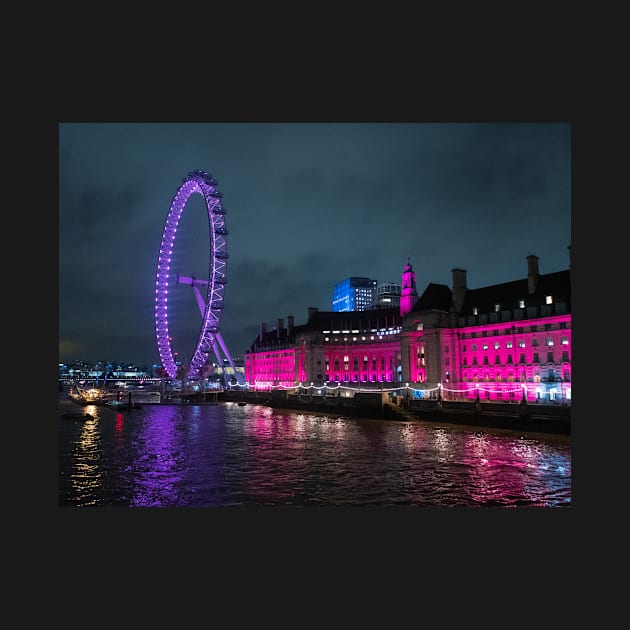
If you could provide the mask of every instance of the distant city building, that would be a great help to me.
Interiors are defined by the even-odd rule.
[[[391,282],[389,283],[383,283],[377,286],[376,293],[376,299],[373,308],[383,308],[398,307],[400,306],[401,286]]]
[[[371,309],[376,300],[376,295],[377,281],[366,277],[350,277],[334,285],[334,289],[332,302],[333,312],[361,311]]]
[[[251,389],[295,388],[303,384],[318,386],[339,382],[369,388],[395,382],[413,384],[415,396],[421,398],[441,394],[443,398],[460,400],[531,401],[570,401],[572,376],[571,295],[570,269],[547,274],[539,274],[537,255],[529,255],[527,259],[527,276],[509,282],[473,289],[467,288],[466,269],[452,268],[452,286],[429,283],[421,296],[417,294],[413,269],[408,261],[403,271],[400,308],[374,309],[351,313],[321,312],[310,306],[307,324],[295,326],[292,318],[285,329],[281,319],[275,331],[267,332],[265,324],[245,355],[245,379]]]

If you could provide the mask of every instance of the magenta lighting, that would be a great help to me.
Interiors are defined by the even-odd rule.
[[[408,259],[403,271],[399,306],[327,312],[309,306],[307,323],[296,326],[291,315],[286,328],[281,317],[273,330],[267,331],[266,323],[261,323],[260,333],[245,356],[245,377],[250,387],[257,389],[293,389],[299,391],[340,392],[347,396],[356,391],[395,391],[413,399],[434,398],[449,401],[539,402],[568,403],[572,400],[572,355],[570,289],[570,269],[543,274],[538,271],[538,256],[531,254],[526,257],[528,273],[519,279],[475,289],[467,287],[466,270],[456,267],[452,269],[452,287],[429,282],[421,296],[416,289],[416,275]]]
[[[197,194],[202,195],[207,208],[210,230],[210,262],[208,280],[196,282],[194,288],[200,301],[198,286],[207,287],[206,297],[201,299],[202,324],[197,344],[187,369],[187,376],[190,380],[196,377],[206,362],[211,351],[217,354],[217,341],[225,352],[225,345],[219,333],[219,320],[224,301],[224,290],[226,282],[227,252],[227,231],[225,225],[225,212],[221,203],[222,194],[216,188],[217,183],[207,171],[196,170],[189,173],[176,192],[167,216],[160,247],[157,267],[155,297],[155,315],[156,335],[159,354],[164,369],[170,378],[175,378],[177,371],[169,334],[168,305],[169,277],[172,281],[170,263],[178,225],[184,209],[191,196]],[[189,278],[177,278],[177,282],[183,284],[192,284]]]

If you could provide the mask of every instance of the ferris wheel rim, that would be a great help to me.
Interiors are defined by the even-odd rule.
[[[162,366],[170,378],[175,378],[178,370],[173,353],[168,322],[168,297],[169,279],[172,275],[170,263],[178,225],[185,208],[193,195],[198,194],[203,197],[208,215],[210,238],[210,259],[208,275],[208,285],[202,322],[194,353],[186,368],[186,374],[189,379],[195,378],[205,364],[219,333],[219,325],[224,297],[224,289],[227,279],[227,230],[225,226],[225,212],[221,201],[222,195],[217,187],[217,183],[207,171],[196,170],[188,173],[176,191],[168,211],[162,235],[158,257],[155,290],[155,329],[159,354]]]

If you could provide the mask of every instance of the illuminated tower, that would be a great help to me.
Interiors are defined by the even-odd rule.
[[[400,300],[400,315],[403,317],[410,312],[418,299],[419,298],[416,287],[416,275],[412,268],[409,258],[402,274],[402,286]]]

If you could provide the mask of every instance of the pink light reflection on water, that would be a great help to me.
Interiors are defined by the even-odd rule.
[[[480,431],[467,437],[465,446],[467,451],[461,462],[469,467],[470,497],[481,505],[501,505],[514,506],[535,501],[533,493],[539,494],[538,480],[548,468],[553,465],[553,456],[547,456],[533,443],[527,441],[527,438],[516,437],[508,443],[494,439],[492,435]],[[570,471],[560,471],[570,476]],[[544,507],[542,500],[538,505]]]

